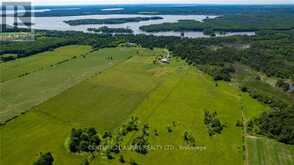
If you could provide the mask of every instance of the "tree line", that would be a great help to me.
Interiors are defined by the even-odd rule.
[[[138,22],[152,20],[156,20],[163,19],[162,17],[156,16],[152,16],[150,17],[140,17],[122,18],[114,18],[96,19],[80,19],[64,21],[66,23],[72,26],[82,25],[99,24],[121,24],[131,22]]]
[[[126,34],[129,33],[133,33],[133,30],[132,29],[122,28],[110,28],[106,26],[102,26],[104,27],[96,28],[88,28],[87,30],[89,31],[101,33],[111,33],[109,34],[116,33]]]
[[[147,32],[171,31],[203,31],[209,34],[213,34],[213,32],[237,32],[267,30],[289,30],[294,29],[294,13],[274,13],[276,14],[268,13],[247,13],[245,14],[228,14],[218,17],[212,19],[208,18],[204,19],[203,22],[198,21],[194,20],[180,20],[174,23],[168,23],[156,24],[141,26],[140,29]]]

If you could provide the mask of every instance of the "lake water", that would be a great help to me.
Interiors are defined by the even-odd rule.
[[[133,30],[135,34],[143,34],[161,36],[181,36],[181,32],[174,32],[172,31],[168,32],[164,32],[148,33],[140,30],[139,27],[144,25],[159,24],[167,22],[176,22],[179,20],[183,20],[187,19],[192,20],[202,21],[206,18],[215,18],[218,16],[195,15],[155,15],[164,18],[160,20],[153,20],[137,22],[134,22],[119,24],[87,25],[71,26],[63,22],[67,20],[84,19],[96,19],[115,18],[119,18],[142,17],[147,17],[146,15],[132,14],[114,14],[112,15],[94,15],[76,16],[54,17],[35,17],[32,22],[34,23],[33,28],[38,29],[52,30],[67,31],[79,31],[88,32],[87,29],[90,28],[98,28],[103,26],[107,26],[111,28],[128,28]],[[205,35],[201,32],[185,32],[185,37],[195,38],[206,37],[210,36]],[[255,32],[233,32],[235,33],[217,34],[217,36],[243,35],[255,35]],[[8,19],[7,24],[13,25],[13,19]]]

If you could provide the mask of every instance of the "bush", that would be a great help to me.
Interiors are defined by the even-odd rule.
[[[242,86],[241,89],[242,92],[248,92],[248,88],[244,86]]]
[[[89,163],[88,159],[84,159],[81,164],[82,165],[89,165]]]
[[[133,131],[137,131],[138,129],[138,118],[134,117],[133,116],[129,122],[128,121],[127,128],[128,133],[129,132]]]
[[[125,163],[126,162],[123,156],[124,155],[120,155],[119,161],[122,163]]]
[[[222,80],[227,81],[231,81],[231,76],[229,72],[225,72],[224,70],[221,70],[217,72],[213,75],[214,80],[217,81]]]
[[[135,160],[131,160],[130,163],[130,165],[138,165],[138,164]]]
[[[79,145],[79,150],[81,151],[88,152],[89,150],[88,151],[89,142],[87,141],[81,141]]]
[[[6,62],[9,61],[15,60],[17,57],[17,55],[1,55],[0,57],[0,61]]]
[[[111,147],[111,152],[117,153],[116,154],[120,152],[121,148],[120,144],[118,143],[117,143],[112,146]]]
[[[195,146],[196,139],[195,141],[195,139],[192,135],[192,134],[187,131],[185,131],[184,134],[184,140],[186,143],[186,144],[190,145]]]
[[[93,152],[95,151],[97,146],[100,144],[101,140],[97,134],[97,132],[95,128],[79,129],[77,129],[73,128],[71,134],[69,148],[71,152]]]
[[[135,151],[142,154],[146,154],[148,153],[148,149],[149,143],[146,137],[142,136],[140,136],[136,137],[133,141],[132,144],[135,148]]]
[[[241,120],[237,120],[236,125],[236,127],[243,127],[243,122]]]
[[[173,131],[171,127],[172,126],[167,126],[167,131],[170,133]]]
[[[112,159],[114,159],[114,157],[111,151],[109,150],[107,150],[106,153],[106,157],[111,160]]]
[[[110,138],[112,137],[112,133],[109,131],[105,131],[103,136],[102,137],[103,139]]]
[[[204,116],[204,124],[207,126],[208,130],[209,136],[212,136],[216,134],[216,133],[220,134],[222,131],[224,127],[224,126],[217,117],[217,113],[216,112],[212,113],[211,113],[207,111],[205,111]]]
[[[277,81],[276,86],[277,87],[281,88],[283,91],[288,91],[290,88],[290,84],[280,79],[280,80]]]
[[[54,159],[51,153],[49,152],[48,152],[44,154],[42,153],[40,153],[40,155],[37,161],[34,162],[34,165],[53,165]]]

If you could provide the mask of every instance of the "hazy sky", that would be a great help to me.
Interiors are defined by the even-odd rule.
[[[173,3],[184,3],[189,4],[193,3],[198,4],[294,4],[294,0],[23,0],[26,1],[31,1],[35,4],[40,5],[40,4],[44,5],[49,4],[61,5],[64,4],[144,4]],[[20,1],[18,0],[3,0],[6,1]]]

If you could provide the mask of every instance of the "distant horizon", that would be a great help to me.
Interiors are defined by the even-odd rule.
[[[230,3],[232,4],[226,3],[221,4],[219,3],[144,3],[146,4],[140,3],[128,4],[128,3],[110,4],[106,4],[90,3],[84,4],[86,3],[81,4],[77,3],[71,3],[63,4],[65,3],[59,4],[58,3],[54,4],[53,3],[47,4],[33,3],[34,6],[95,6],[93,5],[102,6],[111,6],[128,5],[130,6],[135,5],[172,5],[189,5],[193,6],[199,5],[223,6],[229,5],[236,6],[277,6],[281,5],[285,6],[290,5],[290,6],[294,5],[294,3],[275,3],[271,4],[267,3],[261,4],[244,4]],[[1,7],[1,3],[0,5]]]
[[[52,5],[56,6],[67,5],[160,5],[158,4],[167,5],[220,5],[290,5],[294,4],[294,0],[253,0],[255,1],[247,0],[123,0],[125,1],[117,0],[19,0],[22,1],[29,1],[33,2],[33,4],[37,6],[42,5]],[[14,1],[12,0],[4,0],[7,1]]]
[[[89,5],[294,5],[294,0],[253,0],[255,1],[247,0],[123,0],[125,1],[119,0],[2,0],[2,2],[31,2],[35,6],[70,6],[70,5],[74,6],[78,5],[82,6]]]

